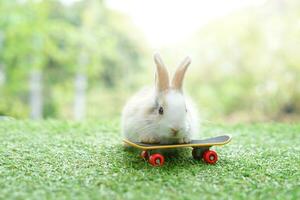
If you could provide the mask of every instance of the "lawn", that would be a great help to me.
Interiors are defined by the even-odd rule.
[[[190,149],[179,151],[176,158],[167,158],[164,167],[154,168],[139,158],[138,152],[123,147],[118,122],[93,122],[77,123],[54,121],[44,121],[38,122],[5,120],[0,122],[0,199],[157,199],[296,199],[300,199],[300,124],[287,125],[283,124],[269,124],[237,125],[233,126],[213,124],[204,124],[202,136],[206,137],[228,133],[233,136],[233,140],[226,146],[213,148],[219,153],[219,162],[215,165],[208,165],[200,161],[193,160],[190,153]]]

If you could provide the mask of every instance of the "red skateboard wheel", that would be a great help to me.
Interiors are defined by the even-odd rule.
[[[164,157],[160,154],[156,153],[158,154],[154,154],[149,157],[149,163],[154,166],[162,166],[164,163]]]
[[[215,151],[211,150],[208,150],[204,152],[203,157],[204,161],[209,164],[215,164],[217,162],[218,158],[217,153]]]
[[[149,157],[149,156],[148,152],[144,150],[145,151],[142,151],[140,155],[141,157],[142,158],[147,160]]]

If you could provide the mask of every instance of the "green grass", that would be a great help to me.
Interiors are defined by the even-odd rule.
[[[76,123],[53,121],[34,122],[26,121],[0,121],[0,199],[143,199],[174,199],[178,198],[183,199],[300,199],[300,124],[289,125],[279,124],[265,124],[226,126],[222,125],[203,125],[203,136],[207,137],[224,133],[230,133],[234,138],[227,146],[213,148],[219,153],[219,162],[215,165],[207,165],[200,161],[193,160],[188,149],[178,152],[176,158],[167,158],[165,165],[160,168],[154,168],[139,158],[138,152],[132,150],[124,149],[119,134],[119,126],[117,122],[96,122]]]

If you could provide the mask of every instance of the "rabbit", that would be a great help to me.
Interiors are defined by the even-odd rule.
[[[155,52],[154,59],[156,65],[155,82],[155,86],[144,88],[132,97],[126,104],[122,113],[121,125],[123,137],[131,141],[153,144],[172,144],[189,143],[196,133],[198,133],[198,113],[192,100],[184,94],[182,89],[184,76],[188,67],[192,60],[187,56],[178,67],[171,82],[169,80],[169,74],[159,54]]]

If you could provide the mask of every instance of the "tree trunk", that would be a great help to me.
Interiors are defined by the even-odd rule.
[[[43,107],[42,90],[42,73],[39,71],[32,71],[30,74],[30,95],[29,99],[30,103],[30,111],[31,109],[30,116],[31,118],[36,120],[42,118],[43,110],[42,112]]]
[[[86,114],[86,97],[87,81],[87,77],[85,73],[86,70],[85,70],[88,63],[88,55],[83,51],[82,51],[79,57],[78,64],[79,64],[79,68],[75,79],[75,87],[74,112],[74,116],[75,120],[79,121],[84,119]]]
[[[80,73],[77,73],[75,81],[75,95],[74,112],[74,116],[77,121],[81,120],[85,118],[86,106],[86,95],[87,79],[85,75]]]
[[[0,61],[0,86],[4,85],[6,78],[4,69],[5,67],[1,60]],[[3,32],[0,31],[0,50],[4,49],[3,48],[4,35]]]
[[[4,69],[4,65],[0,63],[0,87],[5,84],[6,78]]]

